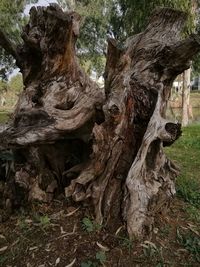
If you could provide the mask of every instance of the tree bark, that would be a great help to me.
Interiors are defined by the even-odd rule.
[[[183,80],[182,97],[182,126],[187,126],[189,122],[189,118],[190,100],[190,92],[191,74],[191,68],[188,68],[190,69],[184,71],[183,74]]]
[[[7,125],[1,126],[0,139],[2,155],[11,151],[9,165],[6,170],[1,167],[2,205],[10,209],[34,199],[48,202],[64,191],[66,198],[71,198],[75,201],[84,201],[89,200],[93,207],[97,223],[103,223],[114,230],[121,222],[125,222],[130,237],[143,236],[150,233],[157,214],[164,211],[168,206],[175,193],[175,178],[178,172],[177,168],[164,154],[163,147],[171,144],[181,135],[180,125],[164,119],[172,84],[176,76],[189,67],[191,58],[200,50],[199,36],[193,35],[184,40],[179,40],[186,16],[183,12],[165,8],[155,10],[145,31],[128,39],[122,50],[113,38],[108,41],[107,61],[104,75],[105,79],[105,87],[103,91],[82,71],[75,54],[75,44],[79,30],[80,16],[74,12],[63,12],[56,4],[48,7],[31,8],[30,20],[22,35],[24,42],[21,47],[12,48],[18,58],[17,63],[23,75],[25,88],[19,99],[11,120]]]
[[[192,107],[190,104],[190,99],[191,81],[191,66],[190,68],[184,71],[183,74],[183,79],[182,98],[182,126],[187,126],[189,123],[189,119],[190,115],[191,117],[193,116],[192,111]],[[197,12],[198,8],[198,4],[196,0],[192,0],[191,14],[194,16],[194,25],[196,28],[197,20],[195,15]]]

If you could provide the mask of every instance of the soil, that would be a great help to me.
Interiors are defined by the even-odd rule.
[[[55,200],[51,205],[36,203],[27,209],[22,209],[12,216],[6,221],[0,224],[0,266],[11,267],[45,267],[49,266],[68,267],[74,266],[91,267],[100,266],[113,267],[117,266],[124,267],[154,266],[157,267],[168,266],[172,267],[187,266],[200,266],[200,225],[189,220],[185,212],[186,204],[179,199],[175,199],[168,214],[164,216],[158,215],[153,232],[152,236],[145,240],[129,240],[125,232],[123,224],[115,233],[112,233],[105,228],[95,224],[87,206],[72,205],[72,203]]]

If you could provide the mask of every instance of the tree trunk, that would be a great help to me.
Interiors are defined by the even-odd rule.
[[[122,50],[112,38],[108,42],[107,60],[105,72],[105,90],[101,90],[81,69],[75,56],[75,43],[78,35],[80,18],[76,12],[63,12],[56,4],[49,7],[31,8],[30,21],[23,31],[23,45],[17,48],[1,33],[2,38],[0,44],[15,57],[23,75],[25,87],[9,123],[1,127],[0,139],[2,154],[11,149],[9,167],[1,170],[2,204],[11,209],[25,202],[35,199],[48,202],[61,193],[65,193],[66,198],[71,198],[75,201],[84,201],[88,199],[94,208],[94,212],[97,222],[103,223],[114,230],[121,222],[125,222],[130,236],[142,236],[150,232],[157,214],[167,208],[175,193],[175,178],[177,174],[177,167],[164,155],[163,146],[171,145],[180,135],[180,125],[165,120],[165,113],[172,84],[176,76],[189,67],[190,60],[200,49],[198,36],[194,35],[185,40],[179,40],[186,16],[184,13],[170,9],[159,9],[154,12],[145,31],[128,39]]]
[[[184,71],[183,74],[183,80],[182,97],[182,126],[187,126],[189,122],[189,118],[190,100],[190,91],[191,73],[191,68],[188,68],[190,69]]]
[[[191,66],[190,68],[184,71],[183,74],[183,79],[182,98],[182,126],[187,126],[189,122],[189,117],[193,117],[192,108],[192,107],[190,104],[190,99],[191,81]],[[191,14],[196,17],[195,19],[194,17],[194,25],[195,27],[197,23],[197,16],[194,15],[197,14],[198,8],[198,4],[196,0],[192,0]]]

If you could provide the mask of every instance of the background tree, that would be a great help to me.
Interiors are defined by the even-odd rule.
[[[111,29],[114,35],[118,39],[127,38],[127,37],[141,32],[147,24],[149,16],[155,8],[159,6],[162,7],[169,7],[181,10],[187,12],[189,16],[185,31],[188,33],[193,30],[193,18],[191,12],[190,12],[192,4],[190,0],[173,0],[175,1],[167,0],[153,0],[147,1],[143,0],[139,1],[133,0],[118,0],[114,2],[111,19]]]
[[[188,12],[191,8],[191,1],[187,0],[177,0],[173,1],[167,0],[135,1],[127,0],[123,1],[119,0],[99,0],[95,1],[87,0],[58,0],[57,2],[66,10],[74,9],[84,18],[82,22],[84,25],[83,30],[77,44],[77,47],[79,51],[79,58],[85,69],[91,73],[93,69],[99,77],[103,72],[105,65],[106,35],[108,37],[113,36],[116,40],[122,41],[129,36],[136,34],[142,30],[143,30],[147,22],[147,18],[156,6],[167,6],[180,9]],[[15,1],[9,0],[2,0],[0,6],[1,21],[0,26],[4,28],[7,33],[15,37],[12,39],[19,44],[20,38],[19,32],[27,19],[24,17],[23,12],[26,4],[37,2],[37,0],[19,0]],[[0,71],[0,75],[5,78],[7,73],[11,71],[14,66],[14,63],[11,57],[5,54],[5,50],[0,49],[0,59],[4,64]],[[193,19],[190,13],[189,24],[188,22],[185,32],[191,32],[193,23],[192,24]]]
[[[112,36],[119,40],[123,40],[128,36],[135,34],[143,30],[147,22],[147,18],[156,6],[167,6],[180,9],[188,12],[191,8],[191,1],[187,0],[179,0],[173,1],[167,0],[135,1],[127,0],[123,1],[119,0],[96,0],[98,1],[85,0],[81,1],[77,0],[60,0],[56,1],[65,9],[74,9],[84,17],[84,24],[83,31],[77,45],[78,48],[82,47],[79,51],[79,57],[83,66],[89,71],[95,70],[98,76],[102,74],[105,63],[105,58],[106,36]],[[26,4],[37,2],[37,0],[19,0],[15,1],[9,0],[2,0],[0,4],[0,9],[1,19],[0,26],[4,28],[6,33],[14,35],[13,40],[18,43],[20,42],[20,37],[19,33],[27,19],[24,17],[23,12]],[[6,73],[10,72],[14,66],[14,63],[11,57],[5,54],[5,50],[1,49],[0,52],[0,58],[3,63],[0,72],[1,77],[6,78]],[[193,19],[191,15],[185,32],[191,32],[193,25],[192,21]],[[197,62],[194,66],[197,70]],[[90,36],[87,32],[91,32]]]
[[[77,43],[78,54],[81,64],[87,72],[91,74],[92,71],[95,71],[97,77],[103,74],[103,71],[105,67],[105,53],[107,44],[106,39],[107,33],[109,29],[110,18],[111,14],[111,7],[113,4],[113,0],[99,0],[95,1],[87,0],[80,1],[76,0],[71,1],[69,0],[57,0],[58,4],[66,10],[74,10],[78,12],[82,17],[82,21],[83,27],[81,32],[80,37]]]
[[[127,37],[141,32],[147,24],[148,18],[156,6],[176,8],[184,11],[188,13],[189,17],[185,30],[185,36],[194,30],[193,16],[191,11],[192,5],[192,1],[188,0],[177,0],[173,1],[169,0],[152,0],[148,1],[140,0],[142,1],[128,0],[99,0],[95,1],[87,0],[80,1],[76,0],[58,0],[57,3],[67,10],[73,9],[83,16],[84,19],[83,24],[83,29],[79,40],[77,46],[79,49],[79,57],[83,66],[85,66],[85,69],[91,71],[92,69],[96,71],[98,75],[103,74],[103,69],[105,65],[105,57],[106,37],[113,37],[120,42],[124,41]]]
[[[200,55],[198,55],[194,58],[192,66],[192,75],[193,77],[198,76],[200,75]],[[196,2],[197,6],[196,7],[196,15],[197,13],[196,20],[196,29],[198,33],[200,30],[200,4],[197,0]]]
[[[14,45],[20,44],[20,42],[22,42],[20,35],[21,32],[23,27],[27,22],[27,18],[23,13],[24,10],[26,5],[28,4],[37,2],[37,0],[1,0],[0,3],[0,29],[3,29],[5,34],[9,36],[12,36],[12,41]],[[8,75],[12,72],[14,68],[16,68],[15,60],[13,60],[13,57],[9,54],[1,47],[0,48],[0,77],[4,79],[7,79]],[[4,36],[2,36],[2,31],[0,34],[0,42],[3,42],[4,38]]]
[[[192,113],[188,110],[190,110],[190,99],[191,81],[191,70],[193,69],[191,67],[184,71],[183,76],[182,96],[182,124],[183,126],[187,126],[189,122],[189,114]],[[190,11],[192,18],[193,25],[196,26],[197,22],[198,8],[198,3],[196,0],[192,0],[191,2]],[[196,62],[193,66],[197,65],[198,60],[196,60]]]

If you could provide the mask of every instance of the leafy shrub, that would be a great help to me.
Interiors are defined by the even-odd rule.
[[[188,252],[194,256],[195,261],[198,261],[200,264],[200,238],[194,235],[189,233],[186,234],[182,233],[178,228],[177,231],[177,240],[179,244],[185,248]]]
[[[86,231],[90,233],[91,232],[95,231],[100,230],[102,226],[98,224],[94,221],[87,217],[85,217],[84,219],[83,217],[82,224],[82,228]]]

